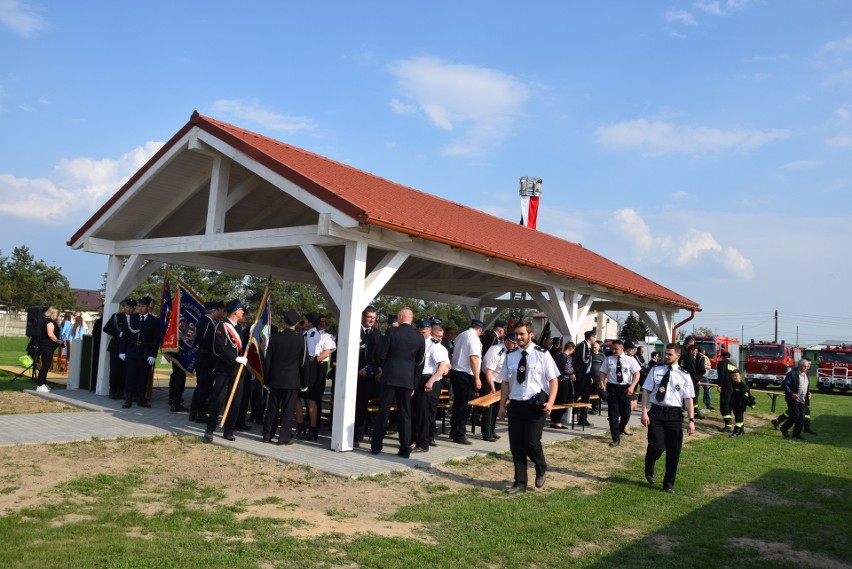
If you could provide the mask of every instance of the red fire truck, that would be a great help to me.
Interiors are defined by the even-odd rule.
[[[721,353],[727,350],[731,355],[731,362],[735,365],[739,365],[739,360],[740,352],[739,347],[740,341],[736,338],[715,335],[713,336],[695,336],[693,337],[697,346],[705,348],[705,355],[709,358],[712,368],[708,370],[707,379],[714,382],[717,378],[716,366],[722,358]]]
[[[852,346],[844,345],[840,346],[823,348],[820,352],[817,374],[817,387],[822,392],[831,392],[834,387],[845,393],[852,387]]]
[[[750,384],[763,388],[770,384],[781,385],[786,373],[795,366],[802,356],[800,348],[782,342],[757,342],[753,340],[748,344],[745,362],[745,369],[746,377]]]

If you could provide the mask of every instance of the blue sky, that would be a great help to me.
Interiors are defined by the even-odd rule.
[[[780,312],[780,337],[803,342],[852,337],[849,249],[852,233],[852,5],[848,1],[546,2],[314,3],[194,1],[162,2],[0,0],[0,251],[27,243],[37,257],[62,266],[74,287],[98,288],[107,259],[71,250],[64,243],[131,174],[188,120],[193,110],[299,146],[387,178],[513,220],[519,219],[518,177],[530,174],[544,179],[539,229],[579,243],[699,302],[704,310],[692,323],[744,338],[772,338],[775,309]]]

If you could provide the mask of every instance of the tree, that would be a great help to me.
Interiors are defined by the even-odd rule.
[[[711,336],[715,335],[713,329],[708,327],[698,327],[693,330],[693,335],[700,336]]]
[[[4,257],[0,251],[0,302],[19,308],[53,305],[65,309],[76,308],[75,294],[71,291],[68,279],[62,274],[61,267],[51,266],[40,260],[36,260],[27,246],[19,246],[14,249],[10,257]]]
[[[644,341],[646,336],[650,335],[650,331],[647,325],[640,319],[631,312],[625,320],[624,324],[621,330],[621,337],[626,341],[630,341],[635,343]]]

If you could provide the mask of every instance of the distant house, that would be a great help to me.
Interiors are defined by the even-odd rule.
[[[102,304],[102,299],[100,291],[96,290],[80,289],[72,288],[71,290],[75,295],[75,304],[79,307],[81,311],[92,312],[96,311],[99,305]]]

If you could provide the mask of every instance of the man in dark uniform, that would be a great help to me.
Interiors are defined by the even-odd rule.
[[[99,363],[99,358],[103,326],[103,321],[104,305],[100,304],[97,308],[98,318],[94,321],[92,329],[93,351],[92,368],[89,385],[90,391],[96,391]]]
[[[578,345],[572,355],[575,379],[575,393],[580,402],[587,403],[590,401],[591,392],[593,385],[599,378],[592,375],[593,345],[596,339],[596,333],[593,329],[584,333],[585,341]],[[584,409],[579,411],[579,422],[586,426],[592,426],[587,417],[587,410]]]
[[[205,317],[200,320],[197,326],[194,342],[198,349],[195,362],[196,386],[190,406],[189,419],[206,424],[208,418],[206,412],[209,405],[209,399],[213,384],[213,372],[215,364],[214,347],[214,338],[215,330],[223,315],[224,305],[223,301],[205,302]]]
[[[284,331],[271,334],[265,356],[265,376],[266,384],[269,389],[269,404],[265,414],[263,428],[263,442],[272,443],[280,422],[280,433],[276,444],[289,445],[293,443],[292,432],[295,422],[295,408],[307,363],[307,346],[304,338],[295,328],[299,320],[298,313],[292,309],[286,311],[283,316]]]
[[[363,439],[368,418],[369,400],[377,396],[378,392],[378,384],[376,380],[375,354],[381,341],[381,335],[376,327],[377,311],[373,306],[368,306],[362,313],[358,363],[358,372],[355,411],[355,428],[354,446],[358,446]]]
[[[130,315],[128,327],[121,337],[120,353],[119,357],[125,361],[126,369],[125,402],[122,407],[131,408],[135,397],[140,407],[152,407],[146,396],[148,378],[152,368],[155,363],[161,340],[161,331],[160,324],[157,318],[148,312],[154,300],[147,296],[139,298],[138,305],[138,313]]]
[[[681,346],[671,343],[664,348],[664,365],[655,366],[648,375],[643,386],[641,423],[648,428],[648,444],[645,457],[645,477],[649,484],[654,484],[656,480],[654,469],[656,462],[665,451],[666,456],[663,489],[668,493],[674,493],[674,486],[683,440],[683,409],[687,411],[688,421],[687,433],[691,436],[695,431],[694,406],[695,392],[691,378],[686,371],[678,367],[677,363],[681,354]]]
[[[494,322],[494,327],[490,330],[483,332],[480,338],[482,346],[482,351],[481,355],[483,358],[489,349],[494,346],[499,344],[505,334],[505,330],[507,325],[506,321],[499,320]],[[482,375],[484,380],[484,372],[481,372]]]
[[[388,328],[377,354],[377,363],[382,370],[379,411],[373,430],[371,444],[371,453],[375,455],[381,453],[386,426],[391,405],[395,404],[398,416],[398,429],[400,445],[398,455],[406,459],[410,456],[411,433],[411,394],[416,382],[422,372],[425,354],[425,344],[423,336],[412,327],[413,313],[410,308],[405,307],[398,314],[399,327]]]
[[[107,349],[110,357],[109,388],[109,399],[119,399],[123,397],[125,392],[125,385],[126,369],[124,360],[119,357],[122,352],[120,351],[121,337],[128,327],[130,317],[136,306],[136,301],[132,299],[126,299],[123,303],[123,312],[112,315],[104,326],[102,331],[111,336]]]
[[[237,298],[228,302],[225,307],[227,318],[216,326],[214,334],[214,345],[213,350],[215,358],[214,380],[209,407],[209,416],[205,433],[203,438],[205,442],[212,442],[220,412],[225,408],[240,366],[246,365],[248,359],[243,356],[245,348],[243,340],[238,329],[238,323],[244,314],[244,307]],[[235,440],[233,432],[236,424],[238,412],[241,401],[241,389],[237,388],[224,425],[223,437],[231,441]]]
[[[735,365],[731,363],[731,353],[723,350],[721,354],[722,358],[716,367],[717,373],[717,383],[720,389],[720,399],[719,404],[720,410],[724,423],[723,427],[717,428],[721,432],[731,432],[732,420],[732,413],[731,400],[733,389],[731,374],[733,370],[737,369]]]

